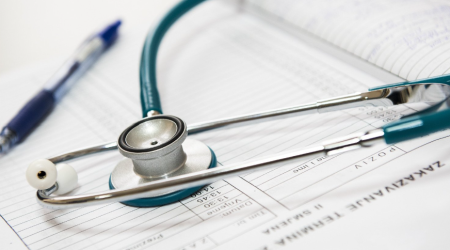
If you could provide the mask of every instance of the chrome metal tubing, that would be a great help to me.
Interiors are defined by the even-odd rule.
[[[88,155],[96,153],[104,152],[117,149],[117,142],[112,142],[104,144],[78,150],[67,153],[47,159],[50,161],[56,164],[62,162],[70,160]]]
[[[366,105],[370,105],[374,106],[381,105],[385,106],[392,105],[392,101],[386,101],[386,96],[388,96],[391,91],[385,89],[367,92],[352,94],[334,98],[326,99],[317,102],[279,109],[229,118],[190,125],[187,126],[188,133],[194,133],[212,129],[232,124],[261,119],[276,117],[280,118],[290,114],[294,115],[314,113],[320,113],[338,110]],[[56,164],[60,162],[74,159],[86,155],[117,149],[117,142],[112,142],[100,145],[67,153],[62,155],[51,158],[49,160]],[[159,115],[158,111],[149,111],[149,116]]]
[[[365,105],[371,105],[375,106],[380,105],[392,105],[392,103],[383,99],[391,92],[388,90],[384,89],[374,91],[353,94],[334,98],[326,99],[313,103],[305,104],[286,108],[271,110],[263,112],[251,114],[229,118],[190,125],[187,128],[188,133],[194,133],[212,129],[232,124],[267,118],[280,117],[291,114],[295,115],[299,114],[318,113],[333,111]],[[87,155],[117,149],[117,142],[111,142],[109,143],[95,146],[63,154],[49,159],[51,161],[56,164],[57,163],[73,159]],[[158,111],[150,111],[149,116],[159,115]]]
[[[338,97],[322,100],[317,102],[257,113],[234,117],[230,118],[211,121],[194,124],[188,126],[188,133],[194,133],[208,130],[236,123],[246,122],[261,119],[275,117],[283,118],[287,115],[293,114],[293,115],[329,112],[364,106],[391,106],[403,104],[420,102],[427,103],[431,106],[444,102],[450,95],[450,86],[445,84],[435,83],[429,84],[416,84],[404,85],[386,88],[360,93],[356,93]]]
[[[156,193],[166,192],[170,192],[191,187],[205,185],[222,179],[272,167],[270,164],[302,159],[303,160],[320,157],[326,155],[331,155],[371,145],[379,142],[383,142],[383,131],[378,129],[366,132],[351,135],[316,146],[305,149],[297,150],[288,153],[284,153],[258,160],[248,161],[247,162],[214,168],[180,176],[156,181],[144,184],[134,188],[126,189],[120,189],[83,195],[67,196],[53,196],[43,190],[37,191],[37,201],[44,207],[54,209],[62,209],[93,205],[148,197]]]
[[[283,118],[286,118],[281,116],[292,114],[293,115],[303,114],[301,115],[316,113],[321,113],[329,111],[341,110],[343,109],[357,107],[365,105],[370,105],[374,106],[379,105],[389,105],[389,103],[384,103],[379,101],[386,97],[389,92],[388,90],[383,89],[368,92],[351,94],[334,98],[326,99],[317,102],[284,108],[271,110],[263,112],[255,113],[246,115],[211,121],[188,125],[188,133],[190,134],[208,130],[236,123],[246,122],[260,119],[276,117]]]

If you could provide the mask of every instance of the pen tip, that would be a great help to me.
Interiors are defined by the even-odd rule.
[[[117,36],[119,26],[123,23],[122,22],[120,19],[107,26],[104,30],[99,33],[99,35],[106,44],[109,45],[114,41]]]

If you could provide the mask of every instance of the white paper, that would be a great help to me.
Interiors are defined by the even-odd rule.
[[[252,4],[299,28],[304,30],[345,50],[396,75],[409,80],[413,80],[446,74],[450,73],[450,62],[448,58],[450,54],[449,32],[448,23],[450,19],[450,5],[448,1],[433,1],[395,0],[370,1],[348,0],[326,1],[271,0],[259,1],[249,0]]]

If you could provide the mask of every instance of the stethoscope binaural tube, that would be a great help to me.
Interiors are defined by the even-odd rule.
[[[44,207],[53,209],[70,208],[143,198],[150,196],[156,192],[166,192],[193,187],[210,183],[221,179],[267,168],[273,163],[314,158],[320,156],[337,154],[386,142],[395,143],[405,140],[414,138],[445,129],[450,127],[450,110],[447,105],[450,88],[447,84],[421,84],[405,83],[405,84],[383,89],[376,90],[364,93],[359,93],[320,101],[313,103],[277,110],[268,111],[266,112],[188,126],[187,131],[201,131],[228,124],[228,122],[239,122],[266,117],[273,117],[294,114],[308,113],[313,109],[320,113],[332,110],[337,107],[343,108],[359,106],[362,104],[369,105],[373,104],[387,106],[398,104],[413,102],[419,97],[426,97],[428,91],[436,88],[442,97],[421,114],[407,117],[397,121],[389,123],[379,129],[358,133],[327,142],[320,145],[268,157],[261,159],[207,170],[163,180],[158,180],[135,187],[84,195],[66,196],[51,196],[56,187],[52,187],[47,190],[38,190],[37,195],[38,203]],[[56,163],[77,158],[89,154],[117,149],[116,142],[102,145],[72,152],[49,159],[50,162]],[[424,99],[419,101],[433,101]],[[432,94],[427,96],[437,96]]]
[[[247,162],[203,170],[178,176],[153,181],[131,188],[119,188],[114,190],[85,195],[63,196],[53,196],[68,190],[75,182],[71,168],[60,163],[90,154],[104,152],[118,148],[118,144],[114,142],[80,150],[61,155],[45,160],[38,160],[31,172],[30,177],[45,176],[38,172],[40,165],[52,173],[58,166],[62,166],[61,171],[69,176],[67,182],[55,182],[56,175],[49,174],[44,184],[37,193],[38,203],[45,207],[56,209],[63,208],[70,208],[118,201],[125,202],[138,199],[142,199],[162,193],[167,193],[204,185],[225,178],[267,168],[273,163],[304,159],[336,154],[360,148],[372,146],[377,143],[393,143],[414,138],[445,129],[450,127],[450,109],[448,109],[450,90],[449,82],[450,75],[411,82],[406,82],[380,87],[367,92],[351,94],[296,106],[207,122],[198,124],[187,125],[185,132],[189,134],[224,126],[229,124],[301,114],[322,113],[363,106],[389,106],[417,102],[427,102],[431,107],[419,113],[385,125],[381,128],[351,135],[315,146]],[[157,119],[165,119],[165,116],[155,115],[163,113],[156,84],[156,59],[159,46],[165,34],[172,24],[183,15],[196,6],[205,1],[191,0],[181,2],[167,14],[153,32],[147,37],[141,57],[141,97],[143,116],[150,120]],[[148,122],[146,118],[138,122],[138,124]],[[130,142],[130,145],[135,145],[141,142]],[[137,172],[146,176],[146,172]],[[151,153],[151,149],[144,153]]]

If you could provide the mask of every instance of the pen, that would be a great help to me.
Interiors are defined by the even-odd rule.
[[[0,134],[0,153],[4,153],[23,140],[51,111],[55,105],[77,80],[93,63],[116,39],[121,21],[117,20],[98,33],[88,38],[69,59],[50,79],[44,86],[42,90],[30,100],[2,130]]]

